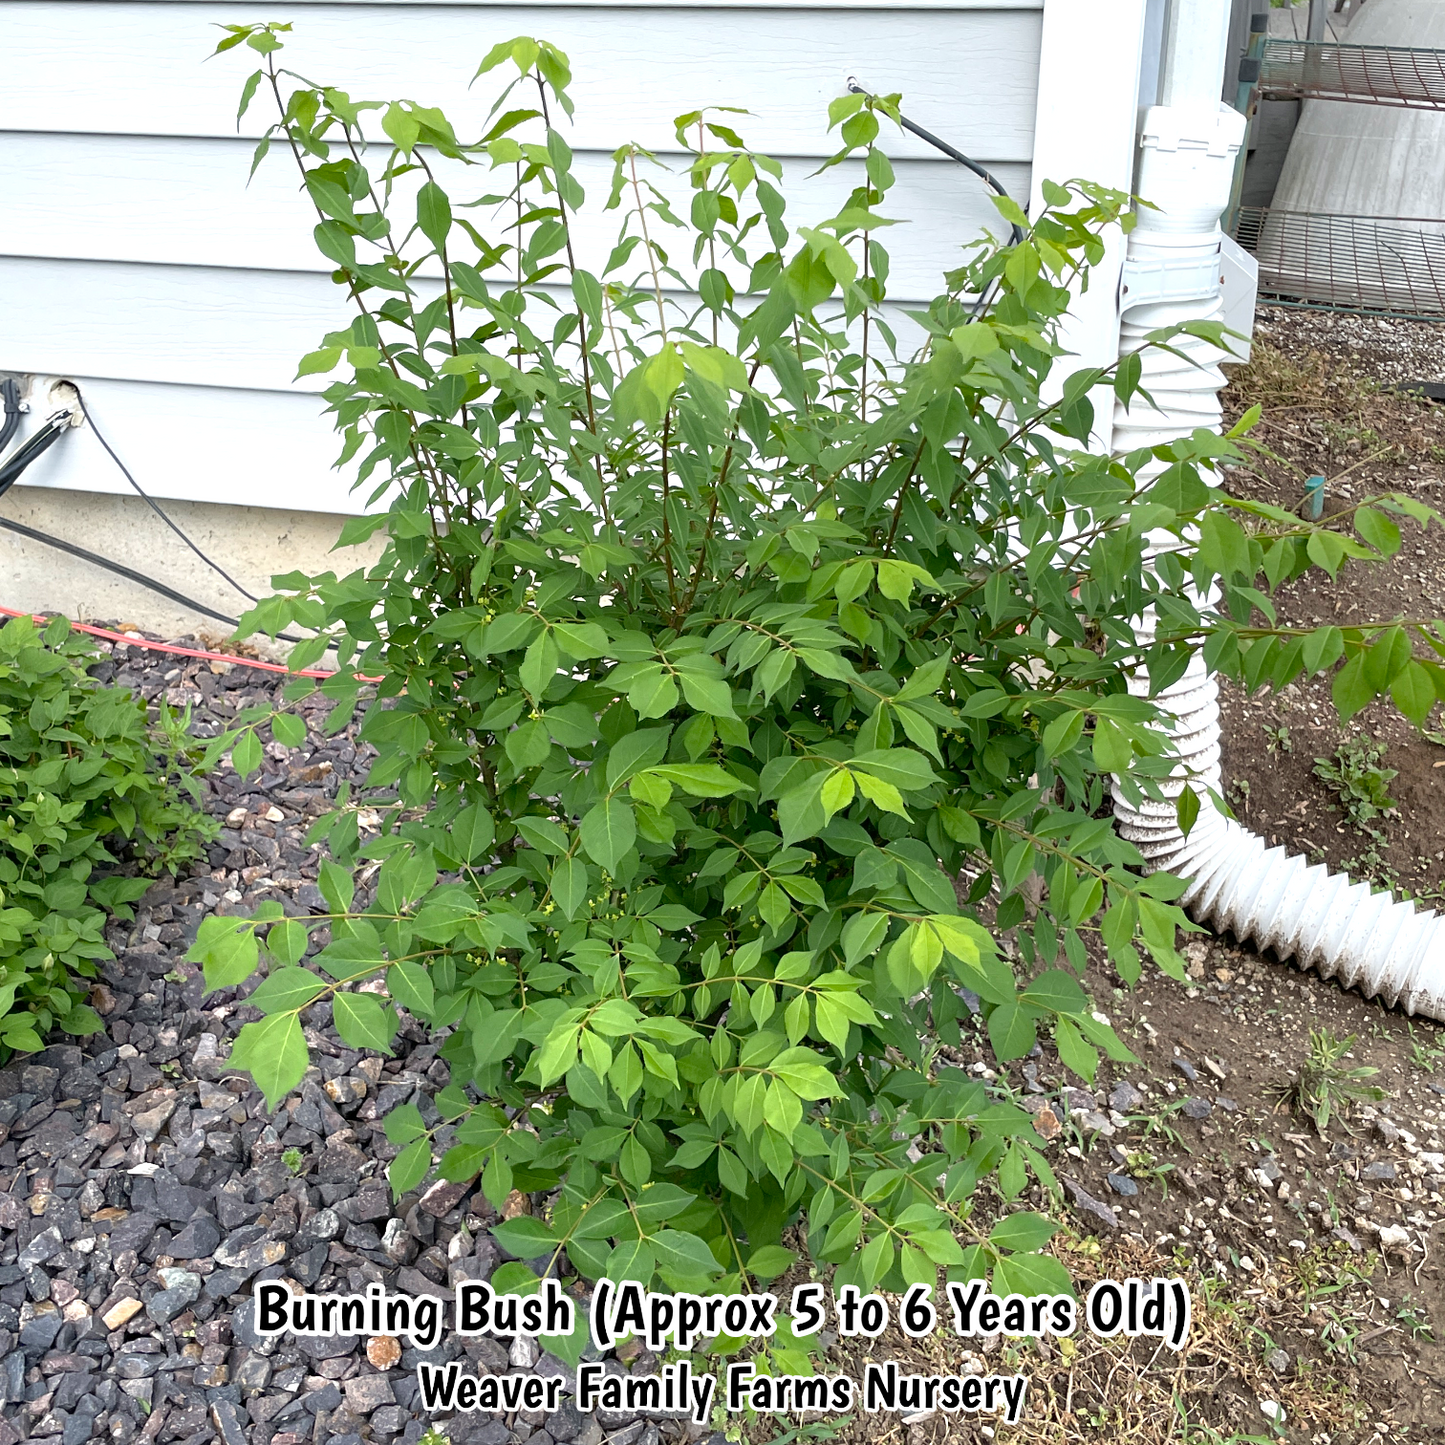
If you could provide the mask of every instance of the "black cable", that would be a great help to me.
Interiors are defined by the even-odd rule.
[[[898,113],[897,117],[899,124],[905,129],[967,168],[979,177],[1002,197],[1010,199],[1007,191],[997,179],[984,167],[945,141]],[[858,84],[855,78],[850,77],[848,83],[850,93],[859,94],[871,99],[876,98]],[[1019,244],[1024,238],[1023,229],[1016,223],[1011,223],[1011,244]]]
[[[0,495],[4,494],[27,467],[48,449],[68,427],[70,412],[60,412],[49,418],[45,425],[25,441],[0,467]]]
[[[0,395],[3,395],[4,413],[4,421],[0,425],[0,454],[5,450],[18,427],[21,413],[18,385],[14,378],[6,378],[0,385]]]
[[[219,575],[235,590],[253,604],[260,600],[244,588],[198,547],[192,540],[139,485],[99,430],[87,408],[83,394],[75,387],[78,402],[85,417],[97,439],[137,493],[194,554]]]
[[[233,627],[239,626],[238,621],[133,569],[68,542],[4,517],[0,517],[0,527],[115,573],[181,605]],[[62,411],[52,416],[43,428],[30,437],[0,468],[0,495],[4,494],[27,466],[52,445],[69,428],[70,412]],[[294,643],[304,641],[301,637],[277,632],[278,639]]]
[[[76,545],[54,537],[7,518],[0,517],[0,527],[59,550],[103,568],[145,587],[171,600],[228,625],[237,626],[237,621],[124,565],[102,557]],[[300,641],[283,634],[277,634],[285,640]]]
[[[195,600],[124,565],[98,555],[76,545],[1,516],[0,527],[69,554],[119,575],[190,609],[234,627],[238,625],[238,621]],[[294,643],[304,641],[301,637],[277,632],[277,639]]]

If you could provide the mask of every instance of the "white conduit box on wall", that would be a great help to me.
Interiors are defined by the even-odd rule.
[[[1180,901],[1195,920],[1305,965],[1406,1011],[1445,1020],[1445,920],[1275,847],[1206,804],[1187,838],[1177,824],[1174,802],[1188,778],[1201,788],[1223,793],[1217,684],[1197,655],[1184,675],[1154,699],[1172,718],[1180,767],[1163,789],[1166,801],[1131,803],[1115,785],[1113,805],[1121,834],[1138,846],[1151,867],[1169,870],[1190,881]],[[1234,159],[1243,140],[1244,118],[1215,100],[1222,63],[1221,11],[1202,0],[1175,0],[1165,65],[1165,104],[1148,110],[1142,132],[1138,193],[1158,209],[1142,209],[1129,243],[1121,284],[1121,353],[1140,349],[1148,332],[1180,321],[1226,319],[1219,217],[1228,202]],[[1146,350],[1141,385],[1153,398],[1114,412],[1114,447],[1120,451],[1163,443],[1202,427],[1217,429],[1222,419],[1220,353],[1199,338],[1181,337],[1173,344],[1189,358]],[[1137,625],[1142,640],[1152,638],[1154,621],[1147,615]],[[1148,679],[1143,673],[1131,681],[1131,692],[1147,695]],[[1156,556],[1172,540],[1162,535],[1152,541]]]

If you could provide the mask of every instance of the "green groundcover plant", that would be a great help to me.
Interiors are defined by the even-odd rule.
[[[379,750],[366,784],[387,794],[381,834],[362,845],[354,801],[322,820],[324,916],[207,919],[195,950],[212,989],[238,985],[267,963],[231,1057],[276,1101],[309,1064],[303,1022],[331,1020],[349,1045],[387,1051],[403,1010],[439,1032],[452,1078],[430,1119],[409,1105],[388,1115],[393,1189],[477,1177],[494,1206],[515,1190],[553,1194],[547,1216],[515,1218],[495,1231],[518,1257],[563,1256],[578,1273],[719,1290],[778,1275],[794,1258],[783,1231],[862,1288],[990,1274],[1001,1292],[1067,1288],[1040,1215],[971,1218],[982,1180],[1013,1201],[1033,1178],[1056,1187],[1029,1116],[950,1062],[963,1031],[981,1027],[998,1061],[1019,1060],[1044,1039],[1078,1075],[1130,1056],[1080,986],[1091,936],[1130,982],[1147,955],[1176,977],[1179,879],[1156,873],[1110,827],[1107,781],[1154,796],[1171,766],[1168,731],[1126,679],[1145,666],[1156,688],[1178,677],[1194,653],[1254,686],[1332,669],[1345,712],[1388,687],[1412,716],[1428,711],[1445,679],[1440,635],[1423,626],[1277,628],[1266,589],[1400,544],[1393,513],[1429,514],[1394,497],[1321,525],[1222,493],[1210,475],[1240,444],[1205,432],[1128,458],[1088,449],[1096,389],[1139,406],[1140,358],[1073,374],[1051,394],[1055,325],[1129,198],[1089,184],[1049,185],[1041,215],[997,202],[1018,244],[979,240],[922,310],[887,305],[890,162],[876,142],[898,99],[839,99],[830,115],[858,184],[839,211],[808,227],[789,220],[779,164],[749,150],[726,112],[678,117],[679,172],[625,145],[600,208],[620,213],[620,238],[605,254],[560,124],[571,114],[566,57],[527,37],[493,48],[478,75],[504,82],[479,138],[463,140],[436,108],[361,101],[276,68],[285,25],[231,27],[220,48],[247,45],[264,59],[243,92],[278,107],[265,141],[288,149],[317,212],[316,238],[356,316],[301,363],[302,374],[339,373],[325,394],[377,510],[346,525],[343,544],[385,531],[382,560],[349,576],[282,576],[245,626],[316,630],[292,655],[298,668],[337,647],[331,728],[343,727],[373,680],[360,735]],[[214,741],[243,773],[260,762],[259,714]],[[1158,640],[1143,645],[1130,621],[1153,607]],[[1201,612],[1195,590],[1219,582],[1224,609]],[[1146,566],[1146,538],[1168,534],[1174,548]],[[1190,789],[1179,806],[1187,826],[1203,801]],[[536,1283],[512,1264],[497,1288]]]
[[[17,617],[0,626],[0,1057],[39,1050],[52,1026],[72,1035],[88,1035],[103,1025],[85,999],[100,962],[113,958],[102,937],[106,916],[132,917],[128,905],[144,893],[159,868],[175,869],[196,856],[216,828],[192,806],[184,790],[195,785],[182,756],[184,719],[172,719],[169,729],[152,729],[143,704],[126,688],[101,686],[85,674],[95,652],[63,617],[40,630],[29,617]],[[136,877],[116,872],[118,847],[125,847],[142,869]]]

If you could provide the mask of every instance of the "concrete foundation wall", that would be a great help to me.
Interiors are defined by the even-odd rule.
[[[251,605],[193,553],[138,496],[122,496],[16,485],[0,501],[0,515],[122,563],[232,618]],[[165,510],[196,544],[257,598],[269,594],[272,575],[292,570],[345,574],[370,564],[380,553],[384,540],[379,536],[362,546],[331,552],[345,518],[332,514],[167,500]],[[19,610],[65,613],[71,620],[129,622],[169,637],[193,634],[219,640],[233,631],[226,624],[179,605],[135,583],[47,546],[0,528],[0,605]]]

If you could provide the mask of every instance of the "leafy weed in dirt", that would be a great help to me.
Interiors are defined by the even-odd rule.
[[[1387,1098],[1387,1090],[1364,1082],[1380,1073],[1375,1066],[1344,1067],[1342,1063],[1355,1043],[1355,1035],[1338,1038],[1327,1028],[1310,1031],[1308,1054],[1293,1081],[1282,1089],[1282,1099],[1313,1122],[1318,1133],[1323,1137],[1331,1119],[1344,1113],[1355,1103]]]
[[[1381,766],[1387,750],[1384,744],[1372,738],[1357,734],[1346,739],[1331,757],[1315,757],[1313,771],[1335,794],[1348,821],[1359,830],[1374,836],[1380,836],[1372,822],[1397,806],[1389,791],[1389,783],[1398,775],[1397,770]]]

